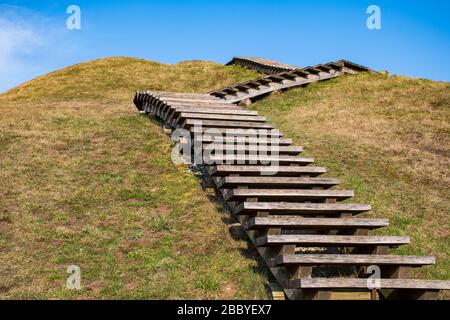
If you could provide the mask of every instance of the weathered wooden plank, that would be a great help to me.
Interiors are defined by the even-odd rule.
[[[161,101],[161,102],[171,106],[172,107],[183,107],[197,109],[205,108],[216,109],[225,109],[240,110],[244,110],[245,108],[236,104],[229,103],[222,99],[221,99],[216,102],[194,102],[196,103],[190,102],[168,101]]]
[[[333,70],[334,69],[329,66],[321,64],[317,64],[319,65],[312,66],[316,69],[318,69],[325,72],[329,72]]]
[[[236,214],[254,214],[260,211],[265,212],[269,212],[272,214],[303,214],[308,215],[312,214],[316,215],[344,213],[342,212],[357,214],[371,210],[371,206],[366,204],[353,204],[331,203],[300,203],[278,202],[245,202],[235,207],[234,212]]]
[[[237,121],[260,122],[266,122],[266,118],[261,116],[255,116],[239,115],[225,114],[227,115],[221,114],[211,114],[195,113],[191,112],[187,113],[188,112],[182,112],[179,117],[183,119],[208,119],[212,120],[233,121]]]
[[[208,167],[208,170],[211,176],[223,176],[231,174],[238,174],[248,176],[292,176],[296,177],[297,176],[307,175],[312,176],[317,176],[326,173],[326,168],[322,167],[306,166],[278,166],[275,170],[269,166],[236,165],[220,165]]]
[[[209,99],[212,97],[208,94],[198,93],[187,93],[177,92],[157,91],[147,91],[144,93],[157,97],[192,97]]]
[[[187,108],[193,113],[200,110],[221,110],[226,109],[232,111],[244,110],[241,106],[233,105],[226,105],[214,103],[214,104],[209,103],[207,104],[183,104],[171,102],[158,101],[151,103],[154,105],[158,115],[163,119],[172,118],[178,114],[176,111],[177,108]]]
[[[291,66],[284,64],[265,59],[255,58],[250,58],[234,57],[227,65],[234,64],[249,68],[263,73],[272,74],[284,71],[296,69],[296,67]]]
[[[233,115],[238,115],[257,116],[258,114],[256,111],[244,110],[240,108],[225,108],[219,107],[215,108],[203,107],[173,107],[175,113],[193,113],[210,114]]]
[[[216,143],[204,144],[202,145],[203,149],[207,149],[209,151],[213,151],[217,154],[218,153],[236,153],[247,154],[252,153],[256,155],[261,153],[269,155],[279,154],[282,155],[297,155],[303,151],[303,147],[287,146],[281,146],[273,147],[269,145],[260,145],[232,144],[220,143],[214,142]]]
[[[351,190],[325,190],[303,189],[229,189],[224,192],[224,199],[227,201],[237,201],[249,198],[256,198],[262,201],[282,201],[286,200],[293,201],[314,200],[332,198],[339,200],[344,200],[354,196],[354,192]]]
[[[257,113],[252,111],[242,110],[241,107],[229,107],[225,109],[220,106],[205,107],[199,106],[194,107],[192,106],[186,106],[180,107],[170,105],[164,109],[161,116],[166,122],[170,122],[174,120],[179,118],[181,113],[205,114],[210,115],[236,115],[257,116]]]
[[[175,102],[188,103],[207,104],[213,104],[221,101],[218,98],[210,96],[209,97],[208,99],[200,98],[192,98],[172,97],[168,97],[158,96],[157,99],[158,99],[165,102]]]
[[[287,146],[292,144],[292,140],[290,139],[268,137],[266,138],[239,137],[231,137],[215,136],[217,137],[205,135],[203,136],[195,136],[195,140],[200,142],[209,143],[215,142],[222,143],[248,144],[259,145],[257,144],[269,145],[273,145],[271,144],[282,146]]]
[[[368,289],[368,283],[367,279],[351,278],[310,278],[308,279],[297,279],[291,281],[291,287],[305,289]],[[450,290],[450,281],[438,280],[428,280],[406,279],[376,279],[381,289],[402,289],[435,290]]]
[[[268,246],[279,245],[294,244],[300,246],[373,246],[377,246],[381,245],[390,247],[402,245],[411,243],[409,237],[401,236],[375,236],[331,235],[302,235],[291,234],[287,235],[267,235],[257,239],[255,243],[259,246]]]
[[[314,162],[314,158],[303,157],[299,157],[280,155],[255,155],[249,154],[247,155],[234,154],[230,155],[211,155],[208,159],[210,162],[218,165],[235,163],[238,164],[253,164],[257,165],[264,164],[290,164],[307,165]]]
[[[261,229],[271,227],[284,227],[290,229],[306,229],[310,228],[325,229],[345,229],[349,228],[370,229],[385,227],[389,225],[389,219],[374,219],[352,218],[305,218],[297,216],[270,216],[268,217],[254,217],[247,221],[243,228],[250,229]]]
[[[408,256],[386,255],[378,255],[346,254],[293,254],[289,255],[281,255],[273,259],[272,260],[273,265],[279,266],[284,265],[367,265],[376,265],[380,266],[391,265],[403,265],[417,267],[427,265],[434,265],[436,261],[435,257],[425,256]]]
[[[269,139],[282,137],[283,133],[277,130],[267,129],[240,128],[235,128],[205,127],[200,128],[198,127],[193,127],[189,129],[193,134],[195,134],[198,136],[207,137],[211,136],[231,137],[240,137],[259,138],[257,139],[265,138]]]
[[[237,121],[230,121],[208,120],[201,120],[187,119],[183,125],[183,127],[188,128],[195,126],[209,127],[218,128],[240,128],[261,129],[274,129],[273,125],[263,122]]]
[[[287,79],[280,74],[276,74],[274,75],[269,76],[266,78],[275,82],[282,82]]]
[[[239,186],[243,186],[263,188],[270,188],[274,187],[279,188],[305,187],[322,187],[326,188],[338,185],[341,181],[339,179],[329,178],[296,177],[282,177],[252,176],[229,176],[218,179],[217,184],[218,188],[234,188]]]

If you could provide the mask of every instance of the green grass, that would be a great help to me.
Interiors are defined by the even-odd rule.
[[[329,170],[328,176],[337,177],[343,180],[341,187],[355,190],[356,196],[354,201],[372,204],[374,210],[362,216],[390,218],[390,227],[377,232],[384,234],[411,236],[412,244],[395,250],[396,254],[433,255],[439,260],[436,266],[418,269],[415,276],[425,278],[450,279],[449,258],[450,254],[449,183],[450,146],[449,142],[450,122],[450,84],[410,78],[371,74],[360,74],[353,76],[347,76],[293,90],[260,101],[252,106],[284,132],[286,137],[292,137],[297,145],[303,145],[306,150],[305,154],[315,157],[317,165],[325,165]]]
[[[229,233],[227,223],[229,215],[210,201],[196,178],[183,166],[175,166],[170,159],[170,140],[155,123],[137,113],[132,101],[135,90],[154,89],[193,92],[205,92],[224,85],[257,77],[256,73],[236,67],[227,67],[207,62],[187,62],[174,65],[164,65],[142,60],[123,58],[111,58],[82,64],[58,71],[34,80],[0,96],[0,229],[0,298],[53,299],[162,299],[268,298],[265,288],[267,272],[258,266],[255,251],[250,250],[250,256],[242,253],[248,252],[246,240],[236,241]],[[81,268],[82,291],[66,290],[67,267],[74,264]]]

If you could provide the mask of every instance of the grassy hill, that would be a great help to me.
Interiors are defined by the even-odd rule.
[[[347,76],[297,89],[262,100],[252,106],[298,144],[306,147],[306,154],[315,157],[317,164],[329,168],[328,176],[339,177],[344,182],[341,187],[355,190],[355,201],[373,204],[374,211],[363,216],[390,218],[390,228],[383,229],[378,233],[396,235],[410,235],[412,244],[395,250],[398,254],[433,255],[439,260],[437,266],[418,269],[417,276],[427,278],[450,279],[450,239],[449,218],[450,206],[449,191],[450,145],[449,141],[450,119],[450,84],[381,74],[361,74],[353,76]]]
[[[202,190],[198,181],[185,167],[173,165],[170,159],[171,144],[159,126],[143,116],[138,116],[132,101],[135,89],[144,89],[206,92],[235,82],[255,78],[257,74],[248,70],[206,62],[185,62],[174,65],[165,65],[143,60],[124,58],[112,58],[89,62],[51,73],[31,81],[0,96],[0,298],[140,298],[145,299],[190,298],[266,298],[265,286],[266,276],[244,240],[234,240],[227,228],[228,213],[220,211]],[[67,267],[72,264],[80,266],[82,291],[66,290]]]
[[[170,160],[170,143],[157,124],[137,114],[131,102],[135,90],[142,89],[193,92],[205,92],[259,76],[254,72],[237,67],[197,61],[168,65],[131,58],[110,58],[85,63],[54,72],[26,83],[0,96],[0,298],[140,298],[144,299],[191,298],[267,298],[264,285],[268,276],[257,255],[244,239],[233,239],[228,230],[229,216],[201,188],[199,182],[184,166],[174,166]],[[397,250],[402,253],[434,255],[439,259],[439,265],[421,270],[421,277],[449,279],[449,202],[448,197],[450,84],[381,75],[358,75],[344,77],[298,89],[260,101],[253,106],[317,159],[317,163],[329,167],[329,175],[341,178],[345,187],[356,190],[356,200],[370,203],[375,207],[370,215],[391,218],[391,227],[383,233],[412,235],[412,245]],[[80,266],[83,291],[65,290],[67,265]]]

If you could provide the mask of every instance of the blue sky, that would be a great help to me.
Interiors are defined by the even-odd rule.
[[[305,66],[343,58],[380,70],[387,70],[392,73],[437,80],[450,81],[450,1],[357,0],[353,1],[282,1],[199,1],[113,1],[82,0],[78,1],[7,1],[0,2],[0,92],[40,75],[66,66],[92,59],[110,56],[125,56],[138,57],[168,63],[194,59],[209,60],[224,63],[236,55],[263,57],[298,66]],[[365,26],[368,16],[366,12],[368,5],[378,5],[381,10],[381,30],[370,30]],[[81,30],[67,30],[67,7],[74,4],[81,8]]]

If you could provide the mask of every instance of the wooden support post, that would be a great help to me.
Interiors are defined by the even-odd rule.
[[[296,266],[292,267],[288,267],[289,272],[290,271],[292,280],[297,279],[311,278],[312,274],[312,267],[310,266]]]
[[[265,231],[267,231],[267,233],[271,230],[269,229],[274,229],[271,231],[275,233],[272,234],[277,234],[275,228],[269,228],[266,230],[256,230],[248,232],[249,236],[251,235],[252,238],[255,239],[261,236],[265,235]],[[269,212],[263,211],[258,211],[256,215],[256,217],[267,217],[269,216]],[[280,231],[281,233],[281,230]]]
[[[401,279],[410,279],[412,276],[412,267],[410,266],[387,266],[382,268],[382,278]]]
[[[372,289],[371,292],[371,300],[378,300],[378,298],[377,289]]]
[[[376,246],[372,251],[371,254],[386,255],[390,254],[389,253],[389,246],[385,246],[381,245],[380,246]]]
[[[258,211],[256,215],[256,217],[267,217],[269,216],[269,212],[265,211]]]

